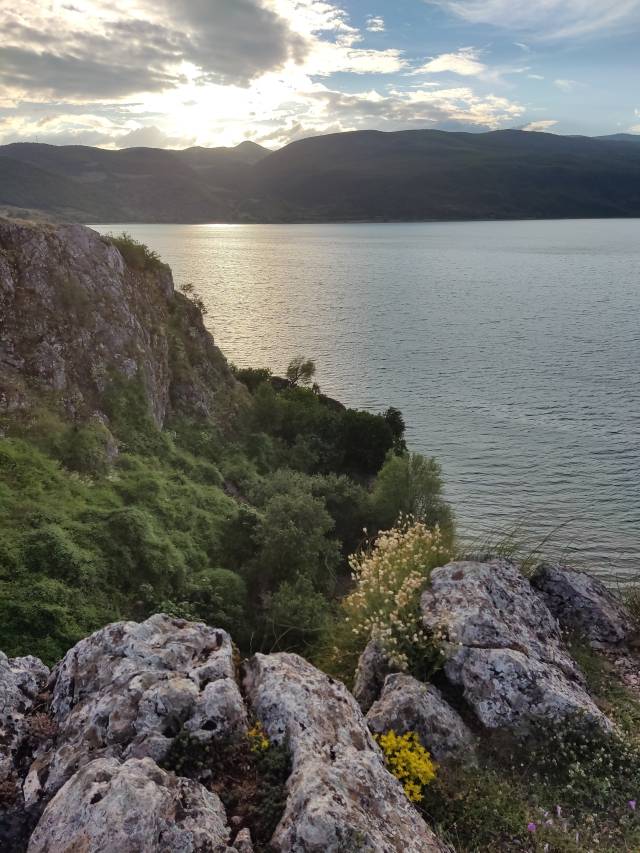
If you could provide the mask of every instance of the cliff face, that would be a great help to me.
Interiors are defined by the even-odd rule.
[[[139,256],[128,263],[116,246],[85,226],[19,223],[0,219],[0,412],[8,413],[29,407],[43,393],[61,403],[69,415],[81,417],[100,411],[102,396],[111,379],[117,377],[138,378],[145,388],[156,424],[161,425],[174,409],[203,414],[222,422],[241,404],[244,394],[204,325],[198,308],[181,294],[175,292],[170,268],[151,257]]]

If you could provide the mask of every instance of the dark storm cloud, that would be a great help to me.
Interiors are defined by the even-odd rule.
[[[159,91],[176,85],[180,78],[163,70],[131,63],[119,64],[112,59],[92,56],[86,53],[60,55],[10,46],[0,48],[0,79],[4,85],[58,97],[95,98],[111,98],[130,94],[137,91]]]
[[[176,86],[182,79],[175,70],[179,63],[186,61],[199,67],[205,80],[244,85],[263,72],[280,67],[290,58],[301,59],[307,50],[304,39],[291,31],[286,21],[264,7],[259,0],[160,0],[160,7],[167,12],[160,23],[131,18],[107,22],[100,33],[94,32],[53,29],[46,31],[9,17],[3,24],[3,37],[0,46],[0,84],[28,92],[65,98],[99,99],[125,96],[135,92],[160,91]],[[150,12],[159,8],[156,0]]]
[[[291,57],[299,61],[303,59],[308,47],[300,36],[292,32],[286,22],[255,0],[165,0],[166,5],[175,21],[184,27],[189,41],[188,59],[203,69],[206,75],[217,82],[245,84],[263,72],[280,67]]]

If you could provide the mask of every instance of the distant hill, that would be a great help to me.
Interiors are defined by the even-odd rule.
[[[272,153],[250,141],[233,148],[191,148],[181,151],[141,148],[112,151],[82,146],[56,146],[20,143],[0,147],[0,205],[39,209],[61,217],[86,221],[204,222],[223,221],[285,222],[496,219],[640,216],[640,136],[625,134],[599,138],[575,137],[510,130],[476,134],[423,130],[388,133],[369,130],[302,139]]]

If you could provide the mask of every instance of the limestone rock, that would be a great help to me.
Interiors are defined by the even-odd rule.
[[[45,687],[50,670],[38,659],[32,656],[10,659],[0,652],[0,850],[22,850],[37,815],[25,807],[22,789],[23,781],[33,758],[34,751],[52,735],[55,729],[47,715],[38,710],[38,696]]]
[[[474,763],[476,759],[476,745],[473,735],[458,713],[445,700],[441,693],[434,685],[421,683],[411,676],[403,674],[392,674],[387,676],[381,696],[373,705],[367,715],[366,720],[371,731],[379,734],[391,730],[401,734],[415,731],[424,746],[438,763],[456,762],[463,763]]]
[[[0,651],[0,783],[14,772],[16,756],[29,732],[26,716],[33,709],[38,695],[45,686],[49,675],[49,670],[39,659],[32,656],[9,659]]]
[[[51,711],[59,730],[54,748],[38,756],[25,783],[25,796],[31,801],[52,796],[79,767],[98,757],[122,758],[152,756],[157,762],[164,757],[174,737],[186,726],[194,736],[203,739],[246,730],[246,714],[243,701],[234,678],[233,652],[230,638],[224,631],[158,614],[141,623],[125,622],[112,624],[81,641],[67,654],[52,674],[53,692]]]
[[[275,849],[284,853],[336,853],[348,850],[381,853],[427,853],[444,849],[406,798],[399,782],[386,771],[379,749],[373,740],[357,703],[342,684],[325,675],[297,655],[283,653],[266,656],[258,654],[247,664],[245,682],[248,699],[270,738],[276,742],[287,742],[292,754],[292,773],[287,784],[288,796],[285,812],[271,842]]]
[[[497,559],[484,563],[465,561],[454,562],[435,570],[431,577],[431,586],[423,594],[421,602],[424,625],[430,630],[446,637],[446,675],[452,684],[462,688],[464,697],[487,728],[525,729],[530,719],[541,716],[554,721],[575,713],[582,713],[609,728],[610,723],[601,713],[584,687],[584,678],[562,642],[559,625],[546,606],[514,564],[507,560]]]
[[[129,267],[118,249],[96,232],[80,225],[56,225],[0,220],[0,412],[29,408],[41,393],[55,392],[70,415],[82,418],[100,415],[105,390],[112,375],[141,380],[157,424],[162,425],[169,410],[181,409],[216,417],[237,408],[247,398],[246,389],[236,382],[227,363],[204,325],[200,310],[180,293],[175,293],[170,268],[158,263],[146,270]],[[184,356],[177,370],[170,356],[171,334],[182,337]]]
[[[150,759],[130,759],[123,763],[113,757],[94,760],[79,770],[58,792],[48,805],[30,839],[28,853],[69,853],[76,851],[87,853],[211,853],[227,853],[229,835],[224,808],[218,797],[196,782],[164,772]]]
[[[388,660],[383,650],[375,640],[370,640],[359,659],[355,675],[353,693],[363,712],[366,713],[375,701],[379,697],[384,685],[386,676],[392,671]]]
[[[563,627],[582,634],[594,648],[605,648],[624,644],[634,635],[634,628],[628,613],[618,598],[605,587],[603,583],[588,574],[557,565],[543,564],[536,569],[531,580],[532,585],[540,592],[547,606]]]
[[[237,835],[233,844],[233,849],[239,853],[254,853],[254,849],[250,831],[248,828],[243,828]]]

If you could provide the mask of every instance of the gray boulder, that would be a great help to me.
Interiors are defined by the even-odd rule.
[[[556,720],[575,714],[583,714],[609,728],[610,724],[587,693],[582,675],[563,644],[559,626],[546,605],[513,563],[507,560],[497,559],[484,563],[469,561],[453,562],[432,572],[430,588],[423,593],[421,603],[424,626],[442,639],[446,658],[445,673],[451,683],[461,688],[465,699],[487,728],[525,729],[532,718],[540,717]]]
[[[354,681],[353,694],[365,714],[379,696],[384,686],[386,676],[393,670],[383,650],[377,641],[371,639],[359,658]]]
[[[286,742],[291,750],[292,772],[287,784],[288,796],[286,809],[271,842],[275,849],[284,853],[337,853],[341,851],[367,851],[371,853],[427,853],[444,849],[405,796],[400,784],[385,768],[381,754],[370,733],[357,703],[343,685],[325,675],[297,655],[284,653],[266,656],[258,654],[247,664],[244,684],[248,699],[270,738],[276,742]]]
[[[59,728],[54,747],[41,753],[31,767],[24,788],[27,803],[50,797],[82,766],[99,757],[128,758],[149,756],[159,762],[166,754],[174,738],[185,726],[194,737],[204,740],[247,731],[246,711],[234,675],[233,652],[230,637],[224,631],[158,614],[141,623],[125,622],[112,624],[83,640],[70,650],[53,672],[52,716]]]
[[[392,674],[387,677],[380,698],[373,704],[366,717],[371,732],[379,734],[392,730],[400,734],[415,732],[424,746],[438,763],[458,762],[467,764],[476,762],[476,745],[473,735],[458,713],[445,700],[440,692],[434,685],[421,683],[411,676],[402,674]]]
[[[45,687],[50,671],[38,658],[31,656],[10,659],[0,651],[0,746],[0,783],[13,775],[16,765],[16,758],[30,732],[27,716],[34,708],[38,695]]]
[[[532,584],[540,593],[548,608],[564,628],[577,632],[584,636],[594,648],[605,648],[623,645],[631,639],[635,633],[631,618],[619,599],[598,580],[588,574],[557,565],[541,564],[534,573],[531,579]]]
[[[230,831],[226,823],[225,811],[218,797],[196,782],[164,772],[150,759],[130,759],[123,763],[114,758],[103,758],[92,761],[77,772],[58,792],[46,808],[29,842],[28,853],[151,853],[226,853],[232,850],[228,845]]]

